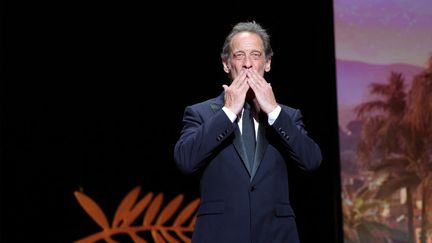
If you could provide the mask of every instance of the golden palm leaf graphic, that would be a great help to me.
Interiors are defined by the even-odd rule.
[[[129,192],[122,200],[117,208],[110,226],[108,219],[103,211],[96,202],[82,192],[74,192],[75,197],[81,206],[89,215],[102,229],[102,231],[94,233],[74,242],[77,243],[93,243],[103,241],[110,243],[114,243],[118,242],[112,237],[120,234],[127,234],[134,242],[139,243],[149,242],[142,236],[137,233],[149,232],[148,238],[152,238],[150,242],[164,243],[167,242],[191,242],[190,235],[193,231],[196,219],[194,214],[199,204],[199,198],[195,199],[178,212],[182,203],[184,198],[183,194],[178,195],[162,208],[163,202],[163,194],[161,193],[155,196],[152,192],[147,193],[144,197],[138,200],[141,188],[138,186]],[[140,224],[134,224],[142,213],[144,213],[142,223]]]

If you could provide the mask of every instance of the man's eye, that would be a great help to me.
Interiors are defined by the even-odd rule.
[[[235,53],[234,56],[235,59],[240,59],[244,58],[245,54],[241,53]]]
[[[255,52],[251,53],[251,56],[254,58],[260,58],[261,57],[261,53],[259,52]]]

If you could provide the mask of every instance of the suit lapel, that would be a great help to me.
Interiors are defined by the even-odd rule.
[[[234,133],[233,146],[234,144],[235,149],[242,161],[245,167],[249,174],[250,175],[251,175],[252,169],[249,165],[242,140],[241,137],[241,133],[238,127],[237,128]],[[223,93],[219,96],[218,96],[215,102],[210,104],[211,109],[215,112],[219,111],[223,106],[223,97],[224,99]]]
[[[245,151],[243,143],[241,137],[241,133],[238,127],[237,128],[235,131],[235,136],[233,142],[235,148],[241,159],[249,174],[250,176],[252,170],[249,165],[247,157]]]
[[[243,143],[241,137],[241,133],[238,127],[235,131],[234,135],[233,144],[236,150],[244,165],[250,176],[250,181],[252,181],[261,162],[266,148],[267,148],[268,142],[266,138],[266,134],[265,129],[266,131],[265,121],[266,117],[260,116],[260,124],[258,130],[257,141],[257,145],[255,155],[253,168],[250,168],[245,151]],[[224,93],[223,93],[217,97],[215,102],[211,103],[210,106],[213,112],[219,111],[223,106]]]
[[[210,101],[210,107],[214,113],[215,113],[221,109],[222,109],[222,108],[224,104],[224,92],[221,93],[221,94],[213,99],[211,103]]]

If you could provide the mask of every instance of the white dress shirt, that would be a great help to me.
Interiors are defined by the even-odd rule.
[[[281,107],[278,105],[273,111],[268,114],[268,122],[271,126],[273,124],[279,115],[281,111]],[[237,119],[237,115],[227,108],[227,107],[223,106],[222,109],[231,121],[232,122],[233,122]],[[258,127],[259,123],[254,119],[255,135],[257,138],[258,131]],[[241,115],[237,122],[241,133],[242,130],[242,118],[243,116]],[[242,115],[244,110],[244,108],[241,113]]]

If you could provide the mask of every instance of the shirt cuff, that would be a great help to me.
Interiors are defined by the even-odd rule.
[[[224,107],[226,106],[222,107],[222,109],[231,121],[232,122],[234,122],[236,120],[237,116],[236,114],[231,111],[226,107]]]
[[[278,105],[273,111],[268,114],[268,122],[271,126],[273,124],[278,117],[281,111],[281,107]]]

